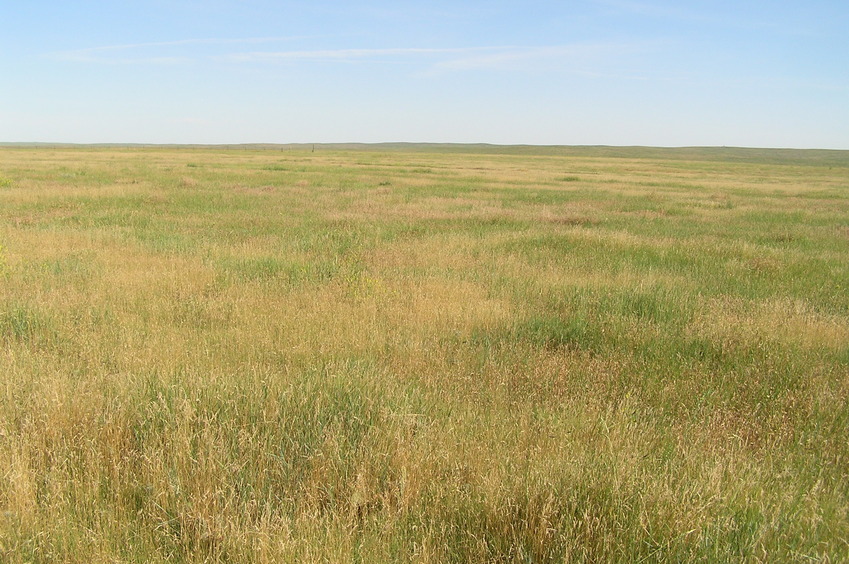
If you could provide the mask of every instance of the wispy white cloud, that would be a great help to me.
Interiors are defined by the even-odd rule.
[[[301,61],[352,62],[367,60],[382,60],[403,58],[407,57],[430,58],[452,55],[460,55],[507,49],[504,47],[470,47],[466,48],[398,48],[304,50],[261,52],[233,53],[222,58],[234,62]]]
[[[592,0],[594,4],[601,7],[606,15],[621,16],[633,16],[688,24],[713,26],[735,30],[744,30],[756,32],[767,32],[792,37],[817,37],[823,34],[815,30],[824,21],[821,13],[817,12],[816,22],[802,21],[797,17],[788,16],[788,9],[776,9],[767,4],[765,9],[741,2],[740,7],[729,13],[723,10],[711,9],[710,4],[705,5],[707,9],[699,9],[691,4],[680,2],[669,2],[645,0]],[[804,10],[799,10],[798,15],[804,14]]]
[[[435,64],[432,70],[436,72],[479,70],[495,70],[564,69],[566,64],[572,68],[604,59],[627,54],[644,49],[645,45],[610,43],[586,44],[501,48],[489,53],[476,54],[444,60]]]
[[[93,63],[111,65],[131,65],[138,64],[161,65],[172,65],[191,63],[194,59],[190,57],[168,56],[157,57],[151,56],[146,57],[142,56],[138,57],[98,57],[88,53],[82,52],[66,52],[56,56],[56,58],[63,61],[79,63]]]
[[[492,46],[446,47],[339,48],[335,49],[243,51],[232,47],[240,45],[273,43],[307,39],[303,37],[263,37],[235,39],[195,39],[102,46],[57,53],[52,56],[63,61],[78,63],[119,64],[179,64],[206,60],[218,63],[242,64],[355,63],[397,63],[417,65],[415,72],[421,75],[433,75],[473,71],[520,71],[535,70],[585,72],[600,72],[600,62],[612,60],[647,49],[647,43],[583,43],[563,45],[535,46],[496,45]]]
[[[197,56],[183,55],[170,55],[156,56],[149,54],[153,51],[171,51],[175,49],[199,46],[222,46],[244,44],[254,44],[284,42],[305,39],[305,36],[291,37],[224,38],[211,38],[189,39],[158,42],[131,43],[92,47],[51,53],[50,57],[64,61],[82,63],[128,64],[172,64],[189,62],[196,60]]]
[[[306,50],[236,53],[223,56],[223,60],[236,63],[248,63],[279,62],[283,63],[314,62],[337,63],[377,62],[401,62],[420,65],[418,72],[422,75],[435,75],[475,71],[501,71],[505,72],[536,71],[565,71],[602,76],[604,67],[610,62],[641,52],[658,48],[658,42],[641,42],[637,43],[585,43],[566,45],[536,46],[487,46],[456,48],[405,48]]]
[[[613,14],[633,14],[654,17],[685,19],[702,19],[702,17],[684,9],[680,5],[676,4],[669,5],[660,3],[637,0],[593,0],[595,4],[603,6]]]

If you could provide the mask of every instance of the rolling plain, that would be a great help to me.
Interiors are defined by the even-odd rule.
[[[333,147],[0,147],[0,560],[7,562],[704,562],[846,561],[849,552],[849,151],[421,146]]]

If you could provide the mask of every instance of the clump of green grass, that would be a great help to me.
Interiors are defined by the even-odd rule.
[[[526,340],[536,345],[551,348],[572,347],[590,350],[596,337],[593,333],[593,328],[591,324],[586,318],[579,316],[571,316],[567,319],[551,316],[533,318],[517,326],[510,338],[514,338]]]
[[[46,338],[49,334],[50,326],[49,317],[37,309],[27,304],[8,304],[7,309],[0,314],[0,336],[23,343],[35,343]]]
[[[237,283],[245,281],[255,281],[266,282],[277,281],[295,286],[306,283],[319,283],[329,281],[340,272],[340,265],[334,262],[317,260],[290,260],[273,257],[247,258],[238,258],[228,257],[220,260],[218,264],[223,278]]]

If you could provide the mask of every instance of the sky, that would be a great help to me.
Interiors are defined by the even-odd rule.
[[[445,142],[555,145],[739,146],[849,149],[849,0],[565,0],[561,1],[459,0],[276,1],[264,0],[0,0],[0,142],[147,143],[200,143]]]

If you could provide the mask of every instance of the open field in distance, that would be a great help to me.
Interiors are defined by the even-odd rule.
[[[387,147],[367,150],[335,147],[240,148],[14,147],[0,147],[0,562],[517,562],[846,561],[849,549],[849,152],[688,149]]]

